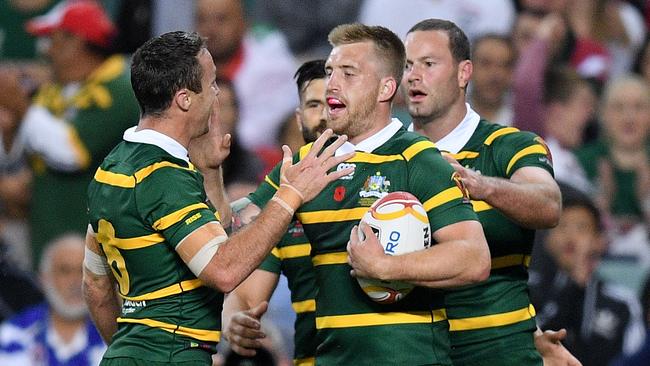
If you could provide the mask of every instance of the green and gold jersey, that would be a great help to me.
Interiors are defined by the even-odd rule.
[[[202,175],[188,162],[174,157],[155,145],[124,141],[109,154],[98,169],[88,189],[90,222],[119,287],[119,294],[124,299],[121,316],[117,320],[119,327],[105,355],[106,358],[129,357],[153,361],[166,361],[209,360],[214,348],[220,338],[221,314],[223,295],[203,285],[185,264],[174,249],[188,234],[207,223],[216,221],[216,215],[206,204]]]
[[[317,365],[369,365],[394,364],[415,365],[450,364],[448,332],[442,294],[436,291],[418,287],[401,301],[390,305],[382,305],[371,300],[361,289],[356,280],[350,276],[346,247],[352,227],[357,224],[372,203],[392,191],[406,191],[415,195],[423,204],[428,213],[432,232],[455,222],[478,219],[455,182],[453,168],[446,163],[432,143],[423,137],[406,131],[402,126],[390,139],[370,152],[357,152],[355,157],[339,165],[341,169],[351,164],[355,166],[355,172],[330,184],[317,197],[300,208],[297,215],[312,246],[312,258],[318,291],[316,297],[316,323],[318,343],[316,361]],[[279,179],[279,170],[277,166],[265,180],[265,184],[256,193],[255,202],[265,203],[276,190]],[[312,146],[306,144],[295,158],[302,159]]]
[[[450,326],[452,347],[467,345],[501,337],[518,332],[532,332],[536,327],[534,317],[536,312],[530,303],[527,284],[528,276],[527,268],[529,263],[534,237],[534,230],[523,228],[483,201],[471,201],[483,227],[492,258],[491,272],[488,280],[479,284],[448,291],[445,304]],[[461,165],[479,172],[483,175],[508,178],[519,168],[530,166],[543,168],[553,174],[550,156],[543,140],[531,132],[522,132],[515,128],[497,125],[481,120],[472,136],[459,153],[453,155]]]
[[[317,344],[315,322],[315,310],[316,282],[310,255],[311,247],[306,237],[301,223],[295,219],[289,226],[286,233],[259,268],[277,274],[282,274],[286,276],[291,295],[292,307],[296,313],[294,343],[295,347],[294,356],[294,366],[306,366],[314,364]]]

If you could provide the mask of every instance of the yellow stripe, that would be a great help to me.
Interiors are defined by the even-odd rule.
[[[101,168],[98,168],[95,174],[94,178],[97,182],[114,186],[125,188],[131,188],[135,187],[135,178],[132,176],[102,170]]]
[[[513,324],[528,320],[535,316],[535,310],[532,304],[527,307],[514,311],[490,315],[458,319],[449,319],[450,331],[459,331],[479,329],[501,326]]]
[[[463,196],[461,190],[457,186],[453,186],[435,195],[431,198],[423,203],[423,207],[427,212],[434,208],[449,202],[455,199],[462,198]]]
[[[489,135],[484,142],[485,145],[491,145],[492,142],[497,138],[501,136],[517,132],[519,131],[519,129],[512,127],[506,127],[508,128],[503,128],[496,131]]]
[[[506,168],[506,174],[510,174],[509,173],[512,167],[518,160],[525,156],[532,154],[542,154],[546,157],[547,151],[542,145],[532,145],[520,151],[512,157]]]
[[[435,148],[435,144],[433,142],[429,141],[420,141],[410,146],[406,149],[404,150],[402,154],[407,161],[411,160],[413,157],[422,151],[427,149],[431,149]]]
[[[487,203],[488,202],[482,201],[476,201],[472,200],[471,203],[475,212],[479,212],[487,210],[492,209],[492,206]]]
[[[183,292],[189,291],[203,286],[203,283],[198,279],[183,281],[161,289],[148,293],[138,296],[132,296],[134,297],[120,295],[123,299],[135,301],[152,300],[174,295],[179,294]]]
[[[309,358],[295,359],[293,360],[294,366],[314,366],[315,364],[315,357],[311,357]]]
[[[304,244],[298,244],[280,248],[278,248],[278,252],[279,256],[278,257],[282,259],[286,259],[302,257],[310,256],[311,250],[311,246],[308,242]]]
[[[111,238],[111,243],[109,244],[119,249],[130,250],[144,248],[150,246],[163,242],[165,239],[161,234],[157,233],[144,236],[129,238]]]
[[[276,190],[280,189],[279,188],[279,186],[272,181],[268,175],[266,175],[264,180]]]
[[[387,162],[400,160],[404,160],[404,157],[400,155],[378,155],[370,153],[356,151],[355,156],[347,160],[346,162],[351,163],[370,163],[377,164]]]
[[[274,247],[271,252],[271,255],[275,256],[276,258],[280,259],[280,254],[278,249],[276,248],[278,247]]]
[[[531,257],[530,255],[516,254],[511,255],[496,257],[492,258],[491,265],[491,269],[498,269],[507,267],[518,266],[522,265],[528,267],[530,263]]]
[[[204,341],[219,342],[221,331],[205,330],[185,327],[150,319],[138,319],[117,317],[117,323],[130,323],[146,325],[147,326],[161,329],[169,332],[186,336],[196,339]]]
[[[299,152],[299,160],[302,160],[308,153],[311,149],[313,145],[313,143],[309,143],[300,147]]]
[[[479,154],[478,152],[466,151],[461,151],[461,152],[454,154],[448,154],[452,157],[457,160],[461,160],[466,159],[475,158],[479,156]]]
[[[303,224],[307,224],[326,223],[347,221],[354,220],[360,220],[368,210],[368,207],[357,207],[359,208],[346,209],[317,211],[297,213],[299,221]]]
[[[312,262],[314,266],[326,265],[341,264],[347,264],[347,256],[348,256],[347,252],[338,252],[334,253],[323,254],[317,255],[312,258]]]
[[[164,230],[185,218],[187,214],[193,211],[200,209],[208,209],[208,206],[204,203],[197,203],[185,207],[172,213],[165,216],[155,221],[152,227],[157,230]]]
[[[68,137],[77,158],[82,169],[86,168],[90,165],[91,159],[91,155],[90,153],[80,138],[76,129],[72,125],[68,125]]]
[[[170,162],[164,161],[162,162],[158,162],[148,166],[139,170],[135,174],[136,182],[139,183],[143,181],[144,179],[155,171],[162,168],[169,167],[182,169],[189,170],[195,170],[190,167],[184,167]]]
[[[429,312],[397,312],[375,313],[356,314],[318,317],[316,319],[316,329],[339,328],[344,328],[368,326],[394,325],[397,324],[419,324],[436,322],[446,319],[445,310],[434,310],[433,313]]]
[[[298,302],[293,302],[292,305],[293,310],[297,313],[314,312],[316,309],[316,304],[314,299],[308,299],[310,300],[306,300]]]

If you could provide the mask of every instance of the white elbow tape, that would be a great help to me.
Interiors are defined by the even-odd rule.
[[[96,275],[105,276],[109,274],[110,268],[105,258],[97,254],[92,251],[87,247],[85,247],[84,266],[91,272]]]
[[[226,241],[228,237],[225,234],[220,236],[216,237],[206,243],[191,259],[188,264],[189,269],[198,277],[199,275],[208,264],[212,258],[217,252],[221,244]]]

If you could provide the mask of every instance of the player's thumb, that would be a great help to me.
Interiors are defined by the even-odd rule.
[[[268,301],[262,301],[261,303],[254,307],[249,310],[250,315],[258,319],[260,319],[263,314],[265,314],[268,309]]]

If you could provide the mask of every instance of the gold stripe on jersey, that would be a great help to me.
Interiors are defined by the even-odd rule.
[[[311,249],[311,245],[308,243],[301,243],[303,244],[298,244],[277,248],[277,257],[281,259],[289,259],[310,256]]]
[[[496,131],[492,133],[484,140],[484,144],[487,145],[491,145],[494,140],[499,137],[505,135],[517,132],[519,132],[519,129],[512,127],[506,127],[508,128],[503,128]]]
[[[97,239],[99,243],[126,250],[131,250],[143,248],[157,244],[166,241],[163,235],[159,233],[155,233],[143,236],[128,238],[117,238],[115,235],[115,230],[112,224],[104,219],[100,219],[98,223],[98,228]]]
[[[407,161],[411,160],[412,158],[422,151],[427,149],[431,149],[435,148],[435,144],[433,142],[429,141],[420,141],[410,146],[403,151],[402,154],[406,160]]]
[[[536,313],[532,304],[527,307],[512,311],[503,313],[481,316],[468,318],[454,319],[449,319],[450,331],[461,331],[488,328],[513,324],[528,320],[534,317]]]
[[[533,145],[525,148],[520,151],[513,156],[509,162],[506,169],[506,174],[510,174],[509,173],[512,167],[518,160],[525,156],[533,154],[542,154],[545,156],[548,154],[546,148],[541,145],[537,144],[538,145]]]
[[[141,295],[137,296],[125,296],[120,294],[121,297],[126,300],[137,301],[148,300],[152,300],[174,295],[178,294],[198,288],[202,287],[204,285],[200,279],[194,279],[192,280],[188,280],[168,286],[158,290]]]
[[[313,142],[302,146],[299,150],[299,160],[302,160],[308,153],[313,145]]]
[[[200,209],[208,209],[208,206],[204,203],[197,203],[195,204],[189,205],[183,208],[164,216],[153,223],[152,227],[157,230],[164,230],[182,220],[186,217],[188,213]]]
[[[448,153],[450,156],[457,160],[470,159],[476,158],[479,156],[479,152],[467,151],[461,151],[455,154],[449,153]]]
[[[302,224],[312,224],[327,223],[347,221],[356,220],[360,220],[368,210],[368,207],[356,207],[358,208],[331,210],[326,210],[295,213]]]
[[[139,170],[135,173],[136,182],[139,183],[143,181],[144,179],[155,171],[161,168],[169,167],[187,170],[193,171],[195,170],[193,166],[188,167],[184,167],[177,164],[166,161],[158,162],[143,168]]]
[[[146,318],[142,319],[129,318],[117,317],[117,323],[125,323],[140,324],[155,328],[161,329],[171,333],[183,335],[199,340],[213,342],[219,342],[221,333],[220,331],[190,328]]]
[[[507,267],[518,266],[522,265],[528,267],[530,263],[531,259],[531,255],[517,254],[512,254],[514,255],[509,255],[497,257],[492,258],[491,263],[491,269],[499,269]]]
[[[438,193],[423,203],[424,209],[428,212],[433,209],[444,204],[449,202],[455,199],[462,198],[463,196],[462,192],[457,186],[453,186],[442,191]]]
[[[488,202],[482,201],[478,201],[472,200],[471,203],[475,212],[479,212],[488,210],[492,209],[492,206],[487,203]]]
[[[331,253],[315,255],[312,259],[313,266],[329,265],[338,264],[343,264],[347,263],[348,253],[346,252],[334,252],[336,253]]]
[[[141,182],[148,176],[160,168],[169,167],[194,171],[195,169],[190,163],[190,167],[185,167],[169,162],[165,161],[152,164],[139,170],[133,175],[129,175],[107,171],[100,168],[97,170],[94,177],[97,182],[114,186],[125,188],[134,188],[136,184]]]
[[[436,322],[447,319],[445,309],[438,309],[431,312],[397,312],[375,313],[353,314],[345,315],[325,316],[316,318],[316,329],[341,328],[345,328],[369,326],[394,325],[401,324],[418,324]]]
[[[294,359],[293,362],[294,366],[314,366],[315,364],[315,357],[310,357],[308,358]]]
[[[316,304],[314,299],[310,299],[306,300],[297,302],[292,302],[292,307],[294,311],[298,314],[301,313],[310,312],[314,312],[316,309]]]
[[[355,156],[345,161],[348,163],[366,163],[377,164],[394,161],[403,160],[405,158],[401,155],[379,155],[365,152],[355,151]]]
[[[268,175],[266,177],[265,175],[264,181],[268,183],[270,185],[276,190],[280,189],[279,188],[279,186],[272,181]]]

